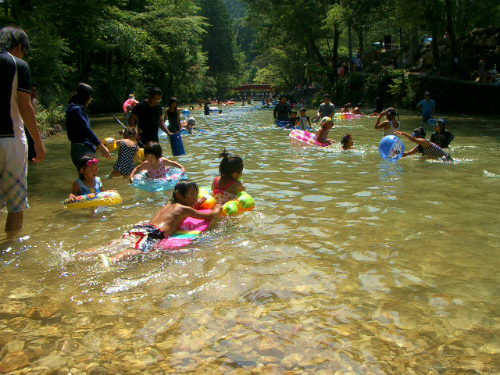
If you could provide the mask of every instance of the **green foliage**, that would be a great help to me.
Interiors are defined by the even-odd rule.
[[[43,131],[47,131],[55,125],[59,125],[64,121],[65,117],[65,111],[62,105],[56,106],[58,105],[51,105],[46,108],[40,106],[36,114],[36,117],[39,129]]]

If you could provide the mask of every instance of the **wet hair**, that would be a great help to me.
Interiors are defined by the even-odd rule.
[[[153,142],[148,142],[145,147],[144,150],[144,155],[152,155],[159,159],[162,157],[162,148],[159,143]]]
[[[342,137],[341,142],[342,146],[345,146],[347,143],[349,139],[350,138],[352,137],[351,134],[348,133],[346,134]]]
[[[305,107],[301,107],[299,110],[299,112],[306,112],[306,108]]]
[[[175,186],[173,191],[173,195],[171,199],[171,203],[176,203],[176,194],[179,193],[183,197],[185,197],[188,190],[193,187],[198,191],[198,186],[196,182],[188,180],[182,180],[177,182]]]
[[[414,129],[413,134],[414,137],[419,138],[424,138],[425,140],[426,133],[423,127],[419,127],[419,128]]]
[[[394,116],[398,118],[398,122],[399,121],[399,117],[398,113],[396,109],[392,107],[389,107],[388,109],[387,107],[386,114],[391,117],[392,116]]]
[[[231,177],[233,173],[241,173],[243,170],[243,159],[238,156],[232,156],[224,149],[222,153],[218,156],[222,158],[219,168],[219,171],[221,176]]]
[[[91,97],[93,92],[93,90],[91,86],[87,84],[83,83],[79,83],[73,90],[71,94],[70,93],[69,104],[75,103],[73,104],[78,104],[84,106],[85,106]]]
[[[279,98],[281,100],[283,97],[288,99],[288,96],[285,94],[281,94]]]
[[[133,127],[128,127],[123,131],[123,135],[126,137],[129,137],[133,135],[137,135],[137,129]]]
[[[446,126],[446,121],[443,119],[439,119],[441,120],[436,120],[435,122],[435,126],[440,126],[441,129],[444,130]]]
[[[84,177],[84,174],[80,171],[81,169],[86,167],[87,166],[87,162],[97,158],[93,155],[86,154],[82,156],[75,162],[75,165],[79,174],[79,179],[83,181]]]
[[[169,100],[168,105],[169,109],[171,108],[171,104],[175,102],[176,103],[178,104],[178,100],[174,97],[171,97]]]
[[[21,28],[10,26],[4,27],[0,30],[0,50],[4,50],[7,51],[18,46],[20,44],[25,50],[27,55],[30,48],[29,40],[27,35]]]
[[[36,83],[31,83],[30,85],[30,89],[32,87],[36,87],[34,88],[39,89],[39,85]]]
[[[332,97],[328,94],[323,94],[322,97],[324,99],[329,99]]]
[[[154,97],[155,95],[159,95],[163,96],[163,94],[162,90],[157,87],[153,87],[148,91],[148,95],[151,97]]]

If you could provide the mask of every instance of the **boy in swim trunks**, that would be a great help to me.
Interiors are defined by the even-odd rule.
[[[196,210],[207,198],[202,198],[198,200],[198,187],[196,183],[188,180],[178,181],[173,192],[172,203],[166,205],[158,211],[148,223],[144,224],[139,224],[124,234],[122,239],[117,241],[118,245],[127,246],[127,250],[121,251],[110,257],[100,254],[105,266],[108,267],[112,264],[139,254],[145,253],[152,250],[154,245],[159,241],[173,234],[180,226],[185,219],[189,217],[211,221],[219,214],[222,208],[220,205],[215,205],[210,212],[200,212]],[[110,246],[117,243],[115,241]]]

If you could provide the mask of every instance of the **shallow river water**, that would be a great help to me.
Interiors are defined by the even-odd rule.
[[[187,155],[177,159],[200,186],[208,186],[218,173],[218,155],[224,147],[243,157],[245,166],[242,180],[248,192],[256,199],[254,211],[219,221],[181,253],[158,252],[105,269],[97,258],[82,256],[88,248],[102,247],[102,252],[111,252],[105,245],[139,221],[146,220],[171,198],[171,193],[149,193],[136,190],[119,178],[104,182],[104,188],[117,190],[123,198],[122,204],[92,211],[64,211],[61,202],[69,193],[76,175],[69,157],[69,143],[64,132],[45,140],[47,161],[29,168],[29,204],[23,231],[16,239],[1,241],[0,318],[0,372],[39,374],[180,374],[429,374],[454,373],[498,374],[500,370],[500,230],[499,211],[500,189],[500,122],[498,118],[448,117],[448,127],[455,135],[450,152],[457,161],[447,164],[412,155],[391,165],[380,158],[377,148],[382,133],[373,129],[375,118],[343,120],[329,133],[338,142],[343,134],[352,133],[357,151],[297,147],[289,144],[287,131],[272,128],[272,109],[237,106],[225,109],[225,115],[195,113],[200,131],[183,138]],[[119,128],[109,116],[93,116],[91,125],[99,137],[118,136]],[[401,115],[402,129],[409,132],[420,123],[415,112]],[[99,160],[101,178],[110,173],[117,153],[112,161]],[[162,140],[166,158],[171,156],[169,144]]]

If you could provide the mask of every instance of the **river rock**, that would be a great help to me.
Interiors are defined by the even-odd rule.
[[[47,305],[49,306],[32,307],[25,311],[24,316],[25,316],[32,319],[37,319],[42,320],[47,319],[53,316],[57,311],[57,309],[53,306]]]
[[[11,352],[7,353],[0,363],[0,373],[4,373],[8,372],[28,366],[30,362],[27,355],[21,351]]]
[[[25,310],[27,306],[25,302],[16,300],[8,300],[0,304],[0,315],[13,316],[22,316],[24,311]]]
[[[60,367],[65,366],[67,362],[67,359],[68,358],[53,354],[42,358],[38,361],[38,365],[48,367],[52,369]]]

